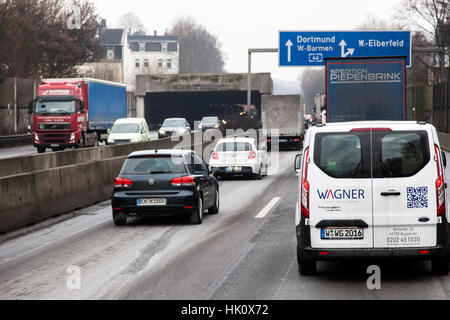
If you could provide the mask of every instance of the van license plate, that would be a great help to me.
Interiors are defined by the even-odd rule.
[[[151,198],[143,199],[139,198],[141,199],[137,199],[137,205],[142,206],[165,206],[167,202],[168,201],[164,198]]]
[[[321,239],[326,240],[357,240],[364,239],[364,229],[360,228],[352,227],[337,227],[333,228],[322,228],[321,231]]]

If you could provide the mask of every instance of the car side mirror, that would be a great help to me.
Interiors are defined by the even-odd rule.
[[[441,151],[442,156],[442,160],[444,168],[446,168],[447,163],[446,156],[445,152],[443,151]]]
[[[298,154],[296,157],[294,167],[295,167],[295,171],[296,173],[300,173],[301,165],[301,154]]]
[[[85,111],[85,103],[84,102],[80,100],[79,102],[80,104],[80,112],[84,113]]]

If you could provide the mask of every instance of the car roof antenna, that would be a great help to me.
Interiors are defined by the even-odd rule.
[[[155,153],[158,153],[158,149],[155,149]]]

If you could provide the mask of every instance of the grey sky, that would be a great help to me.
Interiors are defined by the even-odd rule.
[[[351,30],[365,21],[368,15],[390,21],[403,0],[246,0],[229,0],[225,1],[203,0],[173,0],[169,1],[121,0],[94,0],[100,15],[107,19],[108,27],[116,27],[121,15],[130,11],[137,14],[145,25],[147,32],[151,34],[155,30],[160,34],[169,29],[178,17],[189,15],[219,38],[225,55],[226,63],[225,67],[228,72],[247,72],[247,48],[278,48],[278,31],[283,30],[299,31],[304,30]],[[252,66],[252,72],[271,72],[274,80],[291,81],[296,81],[303,68],[278,68],[278,54],[270,53],[254,55]]]

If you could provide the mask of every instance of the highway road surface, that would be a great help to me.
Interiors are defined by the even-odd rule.
[[[0,299],[290,299],[450,299],[450,276],[433,276],[428,262],[411,262],[381,265],[381,290],[368,290],[366,268],[372,263],[319,263],[317,276],[300,276],[297,269],[294,212],[297,194],[297,178],[293,168],[296,151],[280,153],[280,171],[261,180],[233,179],[219,182],[221,206],[219,215],[206,215],[202,225],[190,225],[187,219],[167,217],[163,218],[136,219],[124,227],[117,227],[112,224],[110,202],[104,202],[76,212],[67,219],[50,224],[11,239],[11,235],[2,236],[0,246]],[[79,270],[80,288],[71,286],[73,270]]]

